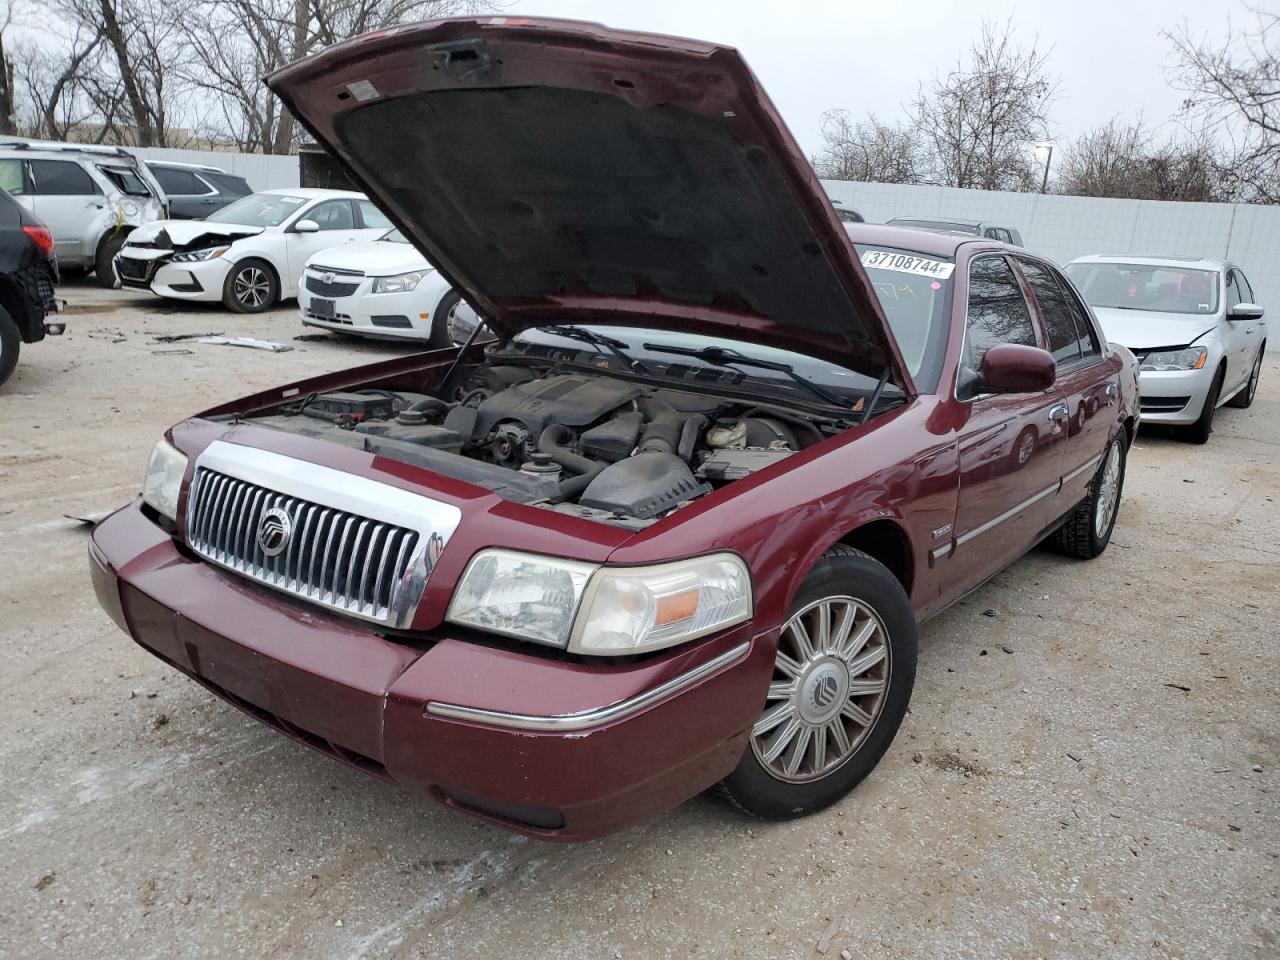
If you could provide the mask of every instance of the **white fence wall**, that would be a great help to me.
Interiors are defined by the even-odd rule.
[[[1087,253],[1160,254],[1229,258],[1243,269],[1259,302],[1268,308],[1272,334],[1267,345],[1270,351],[1280,350],[1280,206],[1109,199],[971,190],[947,187],[824,181],[830,196],[858,210],[869,222],[883,222],[898,216],[983,219],[1019,228],[1027,247],[1062,264]]]
[[[143,159],[206,164],[218,167],[230,173],[243,177],[254,190],[300,186],[299,157],[240,153],[220,151],[204,151],[166,148],[131,148],[130,151]]]

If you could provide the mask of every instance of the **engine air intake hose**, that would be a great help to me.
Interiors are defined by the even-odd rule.
[[[565,469],[577,475],[561,481],[559,485],[559,497],[563,500],[580,494],[607,464],[602,461],[596,461],[573,452],[566,444],[572,439],[572,432],[564,424],[550,424],[543,431],[538,440],[538,449]]]

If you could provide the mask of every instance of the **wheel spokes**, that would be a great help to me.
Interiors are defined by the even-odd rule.
[[[750,742],[755,756],[771,775],[787,782],[808,782],[826,776],[855,754],[878,717],[888,693],[891,661],[887,635],[881,618],[863,602],[851,597],[833,596],[810,604],[791,615],[780,634],[772,679],[767,688],[764,709],[752,729]]]

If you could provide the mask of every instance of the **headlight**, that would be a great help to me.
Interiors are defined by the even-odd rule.
[[[178,499],[182,480],[189,459],[166,441],[161,440],[154,447],[146,469],[143,488],[143,500],[161,514],[171,520],[176,520]]]
[[[573,621],[584,587],[596,567],[591,564],[554,559],[497,549],[481,551],[471,560],[453,597],[446,618],[454,623],[563,648],[567,645]]]
[[[177,253],[170,258],[172,262],[186,262],[203,261],[220,257],[229,250],[229,246],[215,247]]]
[[[140,210],[137,204],[131,201],[126,201],[121,206],[123,213],[128,216],[136,216]]]
[[[373,294],[407,292],[416,289],[421,280],[433,271],[428,269],[409,272],[393,276],[374,278],[371,291]]]
[[[731,554],[720,554],[647,567],[605,567],[493,549],[480,552],[469,564],[450,606],[446,619],[454,623],[559,647],[579,654],[624,655],[670,647],[744,621],[753,615],[750,579],[743,561]]]
[[[1178,350],[1147,353],[1141,363],[1141,371],[1183,371],[1203,368],[1207,358],[1207,349],[1199,345]]]

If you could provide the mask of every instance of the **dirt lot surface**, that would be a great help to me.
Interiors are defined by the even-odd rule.
[[[883,764],[857,792],[829,812],[780,826],[746,821],[710,796],[602,841],[567,847],[520,839],[353,772],[256,724],[137,648],[98,610],[87,577],[85,526],[63,517],[114,508],[136,495],[148,452],[167,424],[216,402],[303,376],[392,356],[403,348],[340,341],[293,342],[303,329],[291,307],[253,319],[75,284],[66,335],[25,349],[17,375],[0,392],[0,954],[4,958],[533,958],[762,957],[951,958],[1277,958],[1280,946],[1280,357],[1271,354],[1252,410],[1225,409],[1206,448],[1143,433],[1134,451],[1112,548],[1091,564],[1036,551],[924,629],[913,709]],[[284,340],[296,349],[278,354],[194,343],[153,344],[155,334],[213,332]]]

